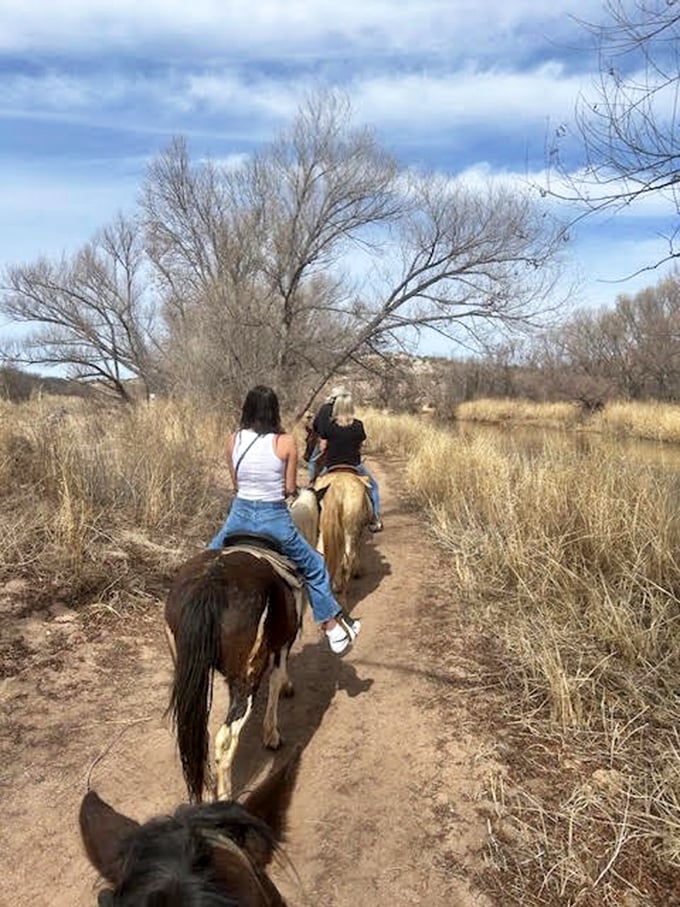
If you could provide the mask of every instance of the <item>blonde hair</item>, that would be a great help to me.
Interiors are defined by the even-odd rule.
[[[350,393],[346,391],[336,397],[333,405],[332,416],[332,420],[341,426],[349,426],[354,420],[354,404]]]

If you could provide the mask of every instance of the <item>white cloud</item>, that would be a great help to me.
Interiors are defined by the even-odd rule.
[[[0,108],[6,112],[17,114],[58,111],[80,112],[110,104],[122,99],[129,90],[130,84],[125,80],[116,81],[108,79],[87,79],[70,76],[54,71],[49,71],[38,76],[29,76],[22,74],[6,75],[3,80],[3,90],[0,96]]]
[[[320,43],[336,48],[339,53],[348,45],[382,54],[398,52],[418,54],[446,51],[447,55],[467,53],[471,48],[466,39],[475,38],[475,52],[497,45],[503,36],[530,20],[535,30],[570,27],[568,13],[598,18],[602,6],[595,0],[565,0],[560,4],[544,4],[539,8],[533,0],[510,0],[493,6],[493,27],[490,27],[490,5],[472,0],[424,0],[400,4],[389,0],[295,0],[252,0],[246,3],[235,0],[146,0],[145,4],[134,0],[56,0],[41,4],[28,0],[0,0],[0,50],[15,52],[36,51],[97,53],[103,47],[125,50],[175,41],[174,54],[181,57],[186,47],[201,44],[207,53],[222,51],[275,54],[279,59],[319,49]]]
[[[266,76],[248,77],[231,68],[147,75],[127,74],[123,72],[101,73],[80,78],[48,75],[6,77],[0,106],[6,114],[35,116],[56,114],[101,123],[112,119],[117,124],[128,122],[148,123],[147,109],[153,105],[157,125],[177,115],[189,116],[208,113],[229,118],[240,117],[278,122],[291,118],[302,98],[321,83],[313,76],[274,79]],[[419,130],[451,136],[451,131],[474,125],[490,131],[535,129],[536,124],[568,117],[583,80],[566,76],[560,63],[549,63],[531,71],[465,69],[443,73],[359,75],[341,84],[350,96],[358,118],[374,126],[401,130]],[[456,142],[465,142],[465,136],[459,136]]]
[[[566,76],[561,64],[552,61],[532,70],[520,72],[507,69],[482,69],[467,67],[462,70],[439,75],[427,74],[386,75],[355,81],[352,93],[358,111],[369,121],[404,127],[439,126],[447,130],[454,126],[474,124],[486,127],[489,131],[511,124],[522,127],[550,117],[558,120],[569,115],[573,109],[574,99],[583,86],[583,79]]]

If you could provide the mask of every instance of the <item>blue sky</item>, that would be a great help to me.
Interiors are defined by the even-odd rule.
[[[504,0],[503,4],[484,0],[285,0],[144,0],[49,0],[0,0],[0,267],[75,250],[119,211],[133,210],[147,164],[176,135],[186,135],[193,157],[225,158],[249,153],[288,122],[306,93],[320,86],[339,86],[349,94],[358,120],[367,123],[405,166],[424,167],[450,174],[543,180],[546,143],[558,126],[570,123],[579,91],[588,91],[596,75],[597,59],[588,33],[573,19],[602,20],[603,4],[592,0]],[[571,272],[582,280],[575,302],[592,305],[612,303],[619,292],[632,292],[659,279],[665,270],[622,281],[627,275],[663,256],[672,221],[667,206],[653,201],[623,215],[580,226],[571,249]]]

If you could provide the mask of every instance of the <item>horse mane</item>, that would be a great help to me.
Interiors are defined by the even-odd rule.
[[[263,821],[253,816],[237,803],[231,801],[180,807],[174,815],[152,819],[135,831],[127,843],[122,875],[115,889],[103,892],[99,903],[112,907],[243,907],[243,903],[225,892],[219,869],[223,856],[227,858],[231,873],[244,874],[247,885],[261,891],[264,903],[281,904],[280,900],[269,900],[271,884],[264,872],[258,869],[245,850],[246,844],[275,850],[277,846],[273,832]]]

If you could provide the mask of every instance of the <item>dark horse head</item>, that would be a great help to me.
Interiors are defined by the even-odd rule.
[[[155,818],[141,825],[117,812],[92,791],[84,797],[80,810],[81,835],[90,861],[112,886],[99,894],[99,907],[264,907],[285,907],[285,902],[265,871],[283,837],[287,812],[300,761],[299,753],[282,768],[273,772],[241,802],[227,801],[179,807],[173,816]]]

